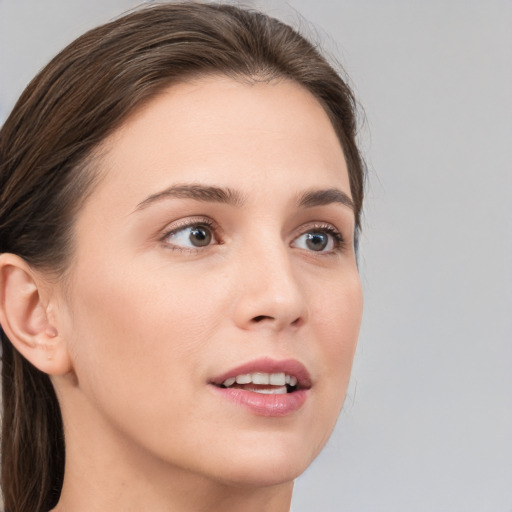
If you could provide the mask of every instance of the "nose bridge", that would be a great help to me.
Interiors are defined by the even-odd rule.
[[[307,310],[304,292],[292,264],[290,249],[280,237],[275,235],[271,237],[267,234],[261,243],[248,245],[243,252],[240,265],[239,288],[240,292],[235,314],[237,323],[244,327],[254,327],[258,325],[270,326],[275,329],[281,329],[289,325],[297,325],[305,320]]]

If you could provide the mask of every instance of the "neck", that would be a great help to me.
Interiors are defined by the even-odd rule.
[[[59,503],[53,512],[115,512],[134,510],[150,510],[154,512],[240,512],[289,512],[293,483],[273,487],[247,488],[205,482],[200,478],[184,478],[183,474],[176,480],[170,475],[166,488],[158,490],[141,484],[134,480],[119,482],[108,481],[108,486],[103,486],[89,478],[72,479],[66,475],[65,482]]]

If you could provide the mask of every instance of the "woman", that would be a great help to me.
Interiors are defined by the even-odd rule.
[[[361,319],[362,299],[355,254],[363,195],[363,164],[355,143],[354,99],[345,83],[308,42],[286,25],[260,14],[229,6],[191,3],[152,6],[86,33],[55,58],[26,89],[0,132],[1,191],[0,222],[0,271],[3,378],[2,484],[6,511],[232,511],[288,511],[294,478],[304,471],[327,441],[344,399]]]

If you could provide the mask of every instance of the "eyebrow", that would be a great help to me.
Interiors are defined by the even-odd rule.
[[[297,198],[297,203],[300,208],[309,208],[317,206],[322,206],[334,203],[339,203],[348,207],[353,211],[355,211],[355,207],[353,201],[350,196],[341,190],[334,188],[328,188],[330,189],[310,190],[303,193]]]
[[[232,189],[213,186],[209,186],[194,184],[177,184],[157,193],[151,195],[138,204],[135,211],[144,209],[154,203],[168,198],[191,199],[200,201],[222,203],[235,206],[240,207],[244,204],[245,200],[242,194]]]
[[[170,198],[187,199],[192,199],[205,202],[213,202],[226,204],[238,207],[243,206],[246,201],[245,197],[239,192],[230,188],[192,184],[178,184],[151,195],[138,204],[134,211],[142,210],[159,201]],[[296,200],[296,203],[299,208],[309,208],[326,205],[334,203],[339,203],[348,207],[355,212],[354,202],[345,192],[335,188],[328,189],[309,190],[299,195]]]

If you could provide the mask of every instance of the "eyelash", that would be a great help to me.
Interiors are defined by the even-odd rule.
[[[190,253],[199,253],[212,245],[210,244],[204,247],[184,247],[173,244],[166,241],[169,237],[178,233],[188,228],[203,226],[207,228],[211,231],[213,239],[217,243],[214,245],[222,245],[223,243],[219,236],[221,229],[213,220],[205,217],[206,218],[196,218],[187,220],[167,231],[161,236],[160,240],[169,250]],[[317,252],[318,254],[327,255],[338,252],[345,246],[345,240],[341,232],[331,225],[322,223],[316,223],[301,228],[299,233],[293,238],[292,243],[305,234],[314,232],[327,234],[332,238],[333,244],[333,248],[328,251],[309,251],[313,253]]]

